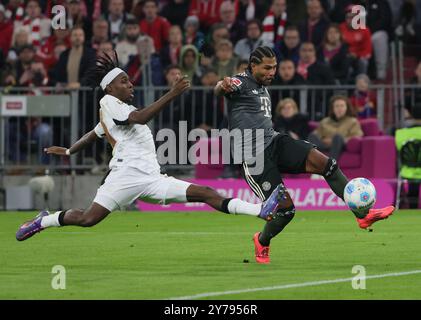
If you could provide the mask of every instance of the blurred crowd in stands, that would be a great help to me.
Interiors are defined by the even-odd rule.
[[[212,88],[221,78],[245,71],[250,53],[260,45],[271,46],[276,53],[279,64],[273,86],[316,85],[335,86],[340,84],[357,86],[348,96],[337,100],[351,110],[344,111],[344,115],[354,115],[359,118],[376,117],[376,96],[370,89],[371,83],[387,83],[390,72],[390,43],[397,38],[408,44],[421,45],[421,0],[189,0],[132,0],[2,0],[0,6],[0,88],[32,87],[31,94],[42,94],[39,88],[47,86],[76,89],[84,85],[84,75],[98,55],[117,52],[120,65],[127,73],[135,86],[170,86],[179,74],[186,74],[194,86]],[[307,139],[310,133],[308,127],[300,122],[309,120],[298,112],[299,92],[294,90],[281,94],[275,90],[271,90],[275,127],[280,131],[287,131],[292,122],[297,126],[293,137]],[[216,116],[211,112],[221,103],[214,101],[211,90],[196,99],[192,92],[189,99],[204,102],[205,108],[196,115],[197,121],[191,126],[209,129],[213,124],[205,120],[217,118],[218,123],[222,121],[220,114]],[[53,7],[61,4],[66,10],[64,29],[52,28],[52,21],[56,18]],[[329,116],[335,120],[334,100],[318,120]],[[167,127],[172,125],[177,116],[164,114],[162,121]],[[421,64],[416,70],[412,83],[421,83]],[[323,139],[319,132],[312,139]],[[415,98],[421,100],[418,90]],[[321,147],[323,140],[317,142]]]
[[[279,62],[284,61],[287,77],[283,79],[281,69],[274,84],[353,84],[357,75],[366,74],[373,80],[387,80],[389,44],[396,36],[409,43],[421,43],[421,18],[416,13],[421,1],[415,0],[293,0],[163,0],[159,1],[147,0],[132,1],[122,0],[2,0],[0,7],[0,48],[1,86],[40,86],[55,85],[76,88],[80,86],[85,72],[98,54],[118,52],[121,67],[125,69],[135,85],[142,85],[146,81],[141,68],[146,63],[150,64],[152,71],[151,81],[153,85],[166,85],[166,72],[175,65],[192,80],[194,85],[203,85],[203,78],[211,71],[215,73],[218,79],[233,75],[241,65],[246,66],[250,52],[259,45],[270,45],[276,52]],[[65,29],[53,29],[51,22],[55,15],[52,9],[55,5],[62,5],[66,8]],[[366,28],[354,27],[352,21],[366,21]],[[366,15],[354,20],[360,12],[356,5],[364,7]],[[355,100],[361,102],[363,98],[359,95]]]

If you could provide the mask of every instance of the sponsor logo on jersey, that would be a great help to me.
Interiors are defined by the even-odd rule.
[[[262,183],[262,187],[264,191],[269,191],[271,188],[271,183],[267,181],[266,181]]]
[[[239,79],[234,77],[232,79],[232,84],[233,84],[238,87],[240,87],[240,86],[242,83],[243,82]]]

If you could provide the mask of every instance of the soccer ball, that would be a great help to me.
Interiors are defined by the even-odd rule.
[[[371,208],[372,208],[376,201],[376,190],[373,184],[368,179],[364,178],[354,178],[348,182],[344,190],[344,198],[345,202],[351,210],[355,211],[359,213],[366,213]]]

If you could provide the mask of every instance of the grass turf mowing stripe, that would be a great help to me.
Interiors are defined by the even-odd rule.
[[[215,292],[203,293],[189,296],[177,297],[168,298],[168,300],[191,300],[203,298],[213,297],[226,295],[246,293],[252,292],[263,291],[267,291],[280,290],[294,288],[313,286],[328,284],[339,283],[351,281],[355,278],[353,277],[347,278],[327,280],[299,283],[266,287],[257,288],[253,288],[234,290]],[[374,279],[390,277],[396,277],[409,275],[416,274],[420,274],[421,270],[415,270],[411,271],[391,273],[378,275],[366,276],[365,279]]]

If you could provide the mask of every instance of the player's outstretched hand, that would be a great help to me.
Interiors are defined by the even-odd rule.
[[[235,89],[234,84],[233,86],[232,79],[229,77],[224,77],[224,78],[221,85],[222,88],[225,93],[230,93],[234,91]]]
[[[62,155],[66,155],[66,152],[67,148],[55,146],[51,146],[53,147],[44,148],[44,151],[48,154]]]
[[[187,76],[185,74],[184,76],[177,80],[177,81],[174,85],[171,90],[177,95],[179,95],[181,94],[190,88],[190,81],[189,81]]]

